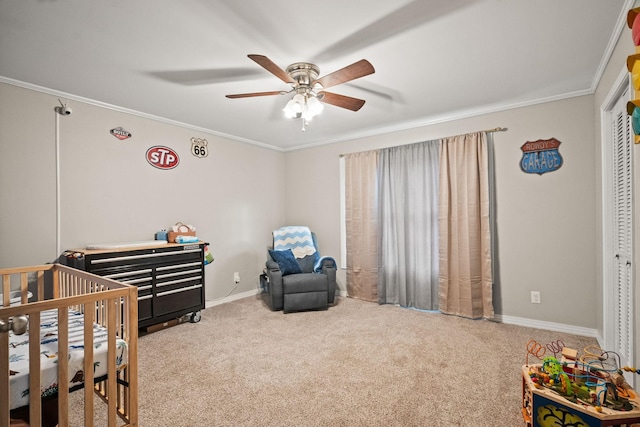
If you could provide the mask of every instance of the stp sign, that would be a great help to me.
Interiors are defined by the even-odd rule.
[[[179,162],[179,157],[177,153],[172,149],[168,147],[162,146],[155,146],[148,149],[146,153],[146,157],[148,162],[153,166],[159,169],[167,170],[175,168]]]

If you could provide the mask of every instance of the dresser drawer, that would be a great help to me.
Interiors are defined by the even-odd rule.
[[[139,323],[153,319],[153,294],[141,296],[138,297],[138,319]]]
[[[156,316],[161,316],[176,312],[184,309],[190,307],[192,310],[197,311],[203,308],[203,288],[202,284],[195,284],[190,286],[163,291],[160,291],[156,293],[154,304],[154,312]]]

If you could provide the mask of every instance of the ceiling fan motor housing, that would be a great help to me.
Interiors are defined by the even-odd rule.
[[[296,87],[302,86],[305,87],[310,87],[314,81],[318,78],[320,72],[319,67],[314,64],[303,62],[300,62],[289,65],[285,71],[297,82]]]

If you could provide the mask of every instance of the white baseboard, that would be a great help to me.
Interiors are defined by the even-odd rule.
[[[256,289],[254,290],[248,291],[236,294],[233,294],[226,297],[212,300],[205,301],[205,308],[209,308],[212,307],[237,300],[249,297],[254,296],[260,293],[260,289]]]
[[[510,316],[495,314],[495,320],[502,323],[534,328],[577,335],[597,338],[600,343],[601,341],[596,329],[593,329],[557,323]]]

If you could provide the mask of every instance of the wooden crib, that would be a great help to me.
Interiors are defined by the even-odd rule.
[[[41,359],[43,334],[41,328],[41,315],[55,315],[57,342],[57,372],[56,380],[74,375],[69,369],[70,352],[83,358],[83,377],[76,388],[84,389],[84,426],[94,426],[95,401],[104,402],[109,427],[138,425],[137,354],[138,328],[137,288],[105,278],[57,264],[17,268],[0,269],[2,279],[0,317],[0,396],[11,396],[11,378],[16,372],[10,370],[10,358],[11,350],[15,351],[16,343],[10,345],[10,333],[14,339],[19,336],[28,346],[28,388],[27,392],[28,404],[29,425],[42,426],[43,386],[40,375],[44,368]],[[54,387],[49,387],[49,395],[54,389],[54,403],[57,399],[57,422],[60,427],[68,426],[71,420],[76,425],[83,422],[69,419],[69,388],[66,382],[58,380]],[[10,320],[20,315],[27,315],[29,320],[28,333],[21,335],[1,331],[12,325]],[[9,427],[11,412],[11,399],[3,397],[0,401],[0,427]],[[81,345],[72,346],[70,342],[70,316],[79,318],[80,330],[71,340],[82,340]],[[100,355],[105,361],[106,374],[95,378],[97,365],[98,347],[106,349]],[[103,342],[98,346],[95,341],[95,329],[102,331]],[[120,366],[116,365],[117,351],[120,356],[124,350],[126,359]],[[94,400],[94,391],[101,399]],[[29,393],[38,389],[41,393]],[[83,345],[89,341],[93,345]]]

